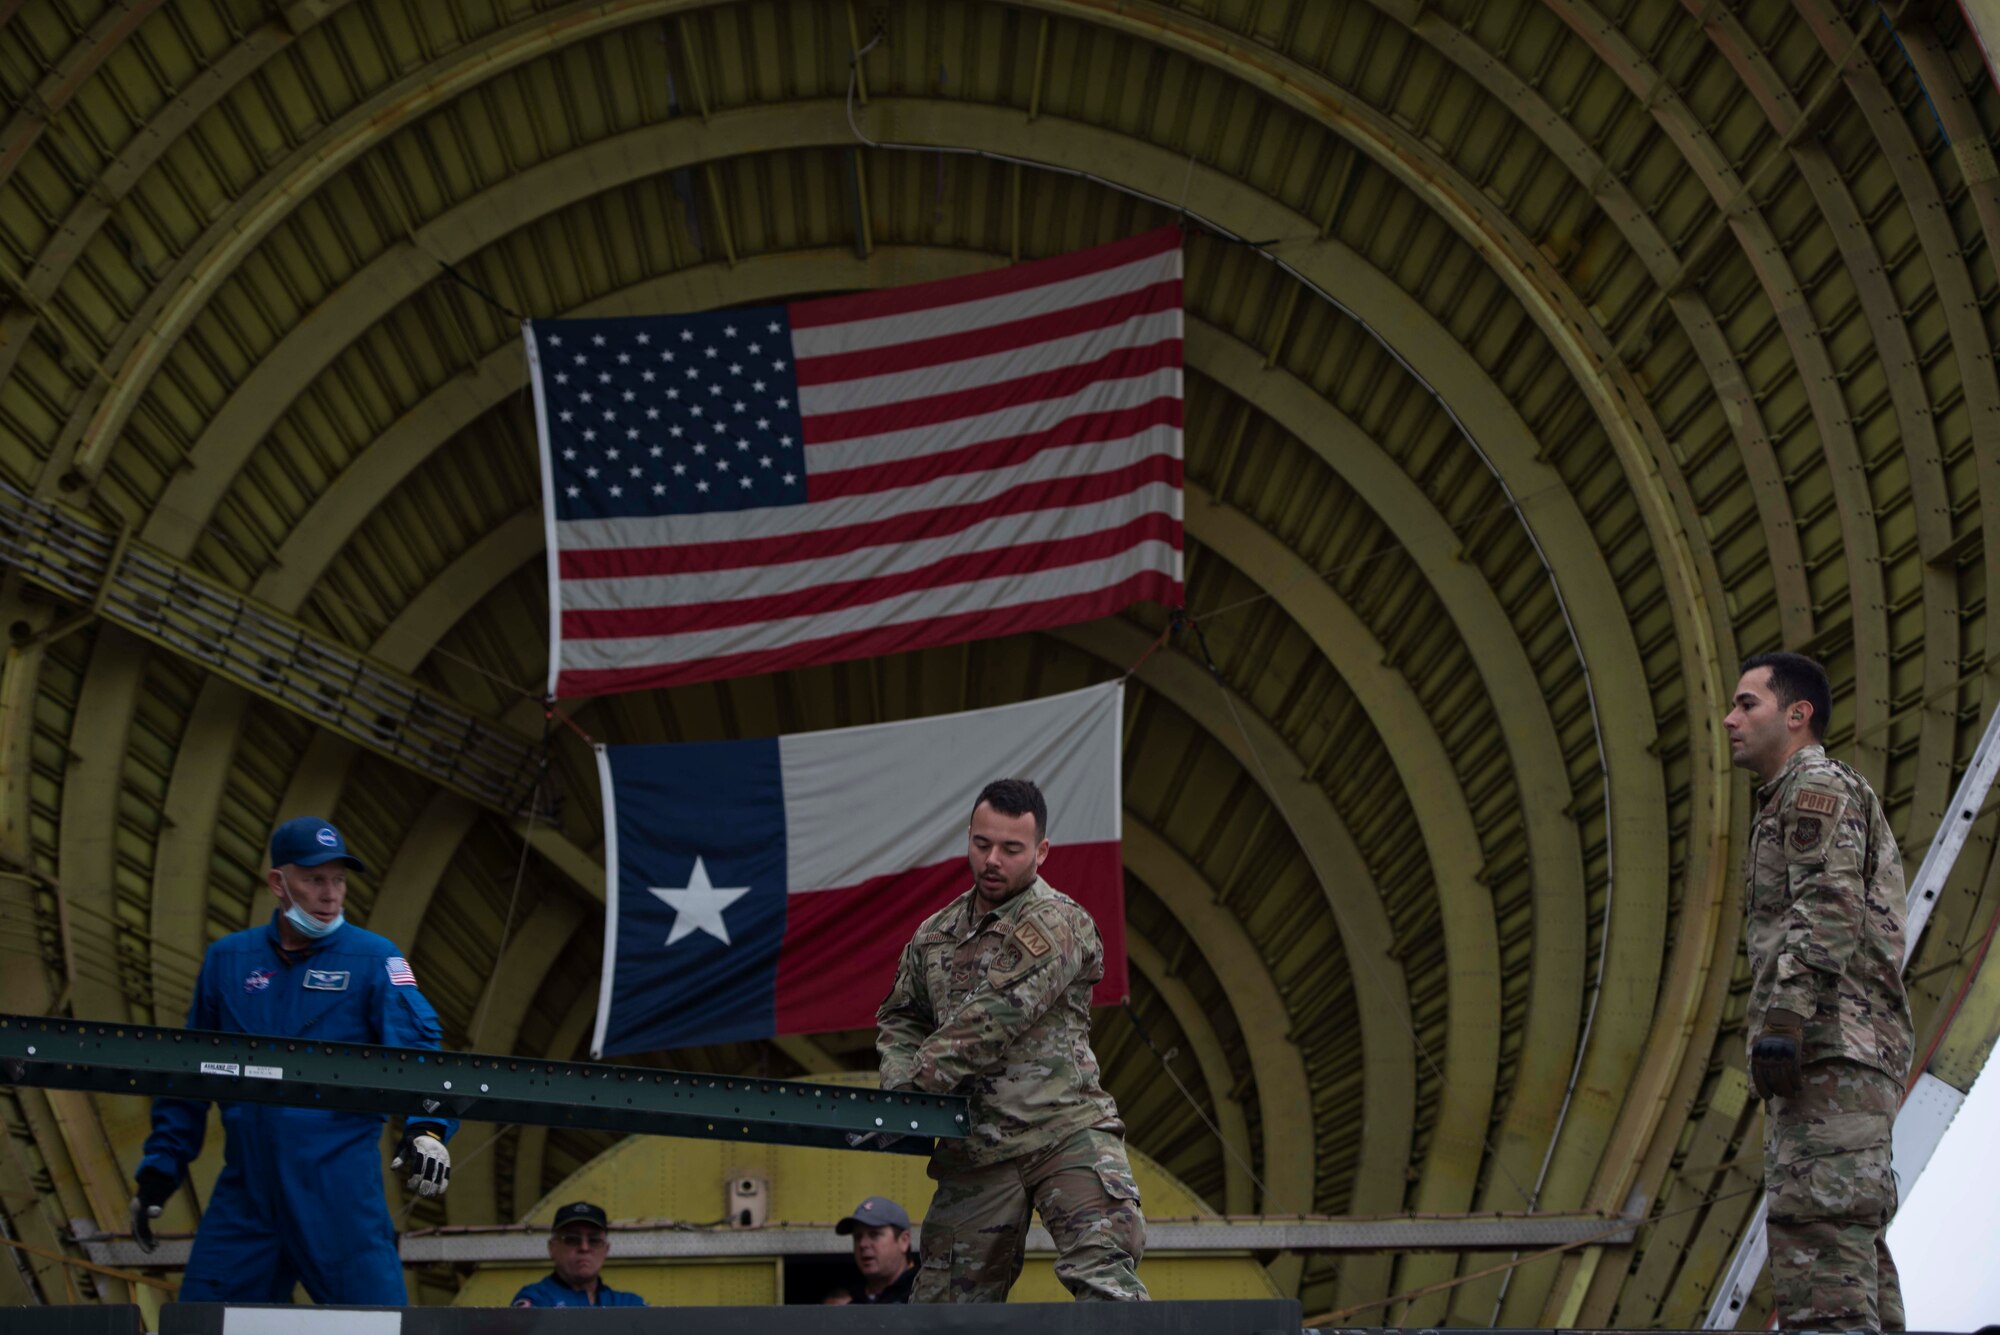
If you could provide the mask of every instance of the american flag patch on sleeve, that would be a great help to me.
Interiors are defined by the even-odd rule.
[[[394,986],[417,986],[413,972],[405,959],[401,957],[388,957],[386,964],[389,980]]]

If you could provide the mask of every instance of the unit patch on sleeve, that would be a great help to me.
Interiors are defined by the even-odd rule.
[[[1839,799],[1833,794],[1813,789],[1800,789],[1794,799],[1794,807],[1798,812],[1832,816],[1839,810]]]
[[[1793,825],[1790,836],[1791,843],[1799,851],[1808,851],[1816,847],[1820,840],[1822,829],[1822,821],[1816,817],[1807,816],[1798,818]]]
[[[1046,936],[1034,922],[1022,923],[1016,933],[1016,938],[1022,947],[1032,956],[1038,959],[1047,954],[1053,947]]]

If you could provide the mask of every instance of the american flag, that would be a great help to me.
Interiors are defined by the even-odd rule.
[[[1178,605],[1182,570],[1182,260],[1178,230],[1169,227],[1111,245],[962,278],[842,297],[685,315],[528,322],[524,327],[541,439],[551,592],[551,695],[574,697],[687,683],[897,652],[1091,619],[1143,600]]]
[[[416,986],[416,980],[410,967],[404,957],[387,957],[386,962],[387,973],[392,984],[400,986]]]

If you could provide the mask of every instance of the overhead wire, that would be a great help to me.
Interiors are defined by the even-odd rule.
[[[142,1285],[160,1290],[170,1295],[178,1295],[179,1286],[171,1282],[131,1271],[105,1266],[49,1250],[0,1234],[0,1244],[24,1253],[96,1274],[104,1275],[131,1284]],[[75,1303],[79,1299],[72,1286],[69,1291],[70,1302]],[[69,1277],[65,1272],[66,1283]]]
[[[1171,1056],[1179,1052],[1165,1053],[1157,1046],[1128,999],[1122,1007],[1144,1045],[1151,1051],[1185,1101],[1222,1148],[1227,1157],[1236,1163],[1258,1189],[1260,1201],[1268,1207],[1271,1194],[1268,1186],[1250,1163],[1239,1154],[1172,1067]]]

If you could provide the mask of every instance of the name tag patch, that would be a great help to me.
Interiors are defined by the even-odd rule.
[[[306,989],[313,990],[342,991],[348,988],[351,976],[349,971],[336,971],[308,969],[303,985]]]

